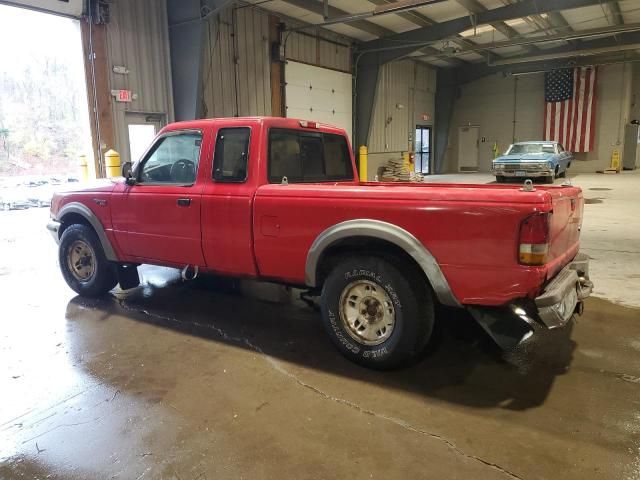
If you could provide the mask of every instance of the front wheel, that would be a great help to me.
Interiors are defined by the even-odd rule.
[[[62,274],[69,287],[80,295],[87,297],[98,297],[108,292],[116,286],[117,280],[113,264],[107,260],[96,233],[89,226],[76,224],[69,227],[62,234],[59,249],[59,263]]]
[[[433,301],[430,290],[424,279],[412,266],[396,261],[392,262],[379,257],[351,256],[341,260],[329,275],[324,284],[321,297],[321,310],[325,328],[334,343],[343,355],[355,362],[370,368],[385,369],[397,367],[417,357],[424,349],[432,333],[434,321]]]

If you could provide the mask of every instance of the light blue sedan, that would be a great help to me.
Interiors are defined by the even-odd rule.
[[[547,183],[552,183],[556,177],[564,177],[573,159],[572,153],[565,150],[560,143],[548,141],[531,141],[529,142],[521,142],[512,144],[504,155],[497,157],[492,163],[492,172],[499,183],[505,182],[508,178],[527,178],[542,177]]]

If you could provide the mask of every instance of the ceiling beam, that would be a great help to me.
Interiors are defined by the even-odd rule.
[[[424,45],[437,40],[449,38],[473,27],[471,19],[466,16],[430,26],[392,35],[381,39],[366,42],[361,46],[361,50],[373,50],[381,52],[378,56],[378,61],[385,63],[404,56],[421,49]],[[560,2],[556,0],[525,0],[525,1],[486,11],[475,15],[475,24],[486,24],[550,12],[608,3],[615,0],[564,0]],[[398,43],[406,43],[399,47]]]
[[[552,42],[573,42],[599,36],[610,35],[617,35],[630,32],[636,32],[640,31],[640,23],[629,24],[613,26],[601,27],[577,31],[572,30],[571,32],[549,35],[524,36],[518,39],[488,43],[487,44],[477,45],[467,50],[456,52],[459,54],[469,52],[474,52],[481,49],[491,51],[508,47],[538,44]],[[575,44],[574,48],[579,48],[579,44]],[[497,57],[492,54],[492,59]]]
[[[406,11],[395,14],[419,27],[425,27],[433,25],[435,22],[423,15],[415,11]],[[421,50],[425,58],[421,57],[425,60],[440,56],[442,52],[432,47],[426,47]],[[444,59],[452,66],[460,66],[469,62],[452,57]],[[371,3],[377,6],[392,4],[396,0],[367,0]],[[469,46],[465,44],[460,46]],[[465,41],[461,40],[460,44]]]
[[[459,83],[466,83],[496,73],[503,72],[509,74],[536,71],[546,71],[561,68],[569,68],[581,66],[598,65],[610,63],[621,63],[629,61],[637,61],[640,57],[637,53],[626,49],[640,44],[640,32],[632,32],[619,35],[615,38],[611,37],[581,42],[579,50],[569,45],[545,50],[545,59],[537,55],[512,59],[519,63],[507,64],[502,61],[495,65],[475,64],[456,69],[456,75]]]
[[[488,9],[481,4],[476,0],[454,0],[471,14],[476,15],[487,11]],[[504,35],[508,40],[519,36],[519,33],[514,29],[502,21],[492,22],[491,26],[497,31]],[[533,46],[525,47],[525,50],[529,51],[537,49]]]
[[[548,61],[534,62],[511,65],[490,66],[483,64],[476,64],[460,68],[455,70],[457,83],[460,84],[468,83],[493,74],[502,73],[505,75],[514,75],[534,73],[538,73],[565,68],[571,68],[589,66],[606,65],[633,62],[640,62],[640,55],[631,51],[623,51],[611,53],[584,57],[573,60],[565,59],[560,59]]]
[[[616,0],[616,2],[609,3],[606,7],[608,11],[607,14],[608,19],[612,24],[616,25],[620,25],[624,23],[624,20],[620,9],[619,4]]]
[[[434,22],[428,18],[414,10],[395,13],[400,17],[418,26],[423,27],[431,26]],[[395,3],[395,0],[367,0],[371,3],[377,6],[387,5]]]
[[[614,36],[581,42],[577,49],[575,45],[568,45],[544,50],[544,53],[511,57],[493,62],[493,65],[502,65],[518,63],[526,63],[536,61],[550,60],[554,58],[575,58],[587,55],[592,55],[602,53],[608,53],[617,49],[621,50],[640,49],[640,31],[636,31],[618,34]]]
[[[381,37],[393,35],[395,32],[371,22],[364,20],[355,20],[347,23],[352,27],[377,37]],[[319,15],[324,17],[324,7],[323,3],[315,0],[282,0],[286,3]],[[352,14],[348,12],[329,5],[328,9],[330,17],[347,16]],[[320,27],[323,25],[317,25]]]
[[[427,27],[435,25],[437,22],[426,16],[416,11],[399,12],[397,15],[410,22],[420,27]],[[481,55],[487,57],[487,53],[475,48],[478,44],[472,41],[457,36],[450,39],[450,41],[465,50],[476,51]],[[443,59],[443,52],[437,50],[431,47],[425,47],[419,51],[424,54],[425,57],[434,57],[434,50],[437,51],[437,56],[441,59]],[[378,6],[393,3],[397,0],[367,0],[371,3]],[[461,59],[457,59],[458,62],[469,63]]]

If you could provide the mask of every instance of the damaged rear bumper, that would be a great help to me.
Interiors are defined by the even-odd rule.
[[[589,258],[584,254],[578,254],[573,261],[563,268],[546,286],[542,294],[535,299],[538,317],[546,327],[551,329],[561,327],[567,323],[577,309],[581,312],[583,300],[589,296],[593,289],[593,284],[589,279]]]
[[[512,349],[532,336],[536,328],[553,329],[563,327],[572,318],[575,313],[582,314],[584,299],[590,295],[593,289],[593,284],[589,278],[589,258],[584,254],[579,254],[552,279],[547,283],[542,292],[533,302],[529,301],[522,304],[513,304],[502,307],[489,307],[471,306],[467,308],[474,318],[502,349],[508,350]]]

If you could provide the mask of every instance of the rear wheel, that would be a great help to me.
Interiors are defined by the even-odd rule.
[[[321,299],[321,308],[325,329],[341,353],[351,360],[369,368],[385,369],[397,367],[417,357],[424,349],[432,333],[434,321],[434,308],[431,292],[425,281],[412,266],[378,257],[360,256],[349,256],[340,261],[329,275],[324,284]]]
[[[61,238],[59,249],[59,263],[62,274],[69,287],[79,294],[86,297],[97,297],[106,293],[115,287],[117,283],[114,265],[106,259],[104,252],[97,236],[91,228],[85,225],[71,225],[64,232]]]

